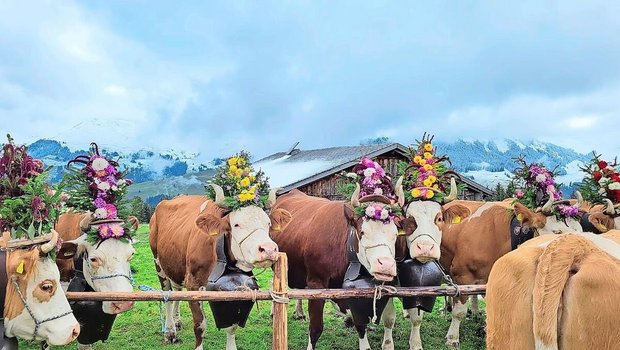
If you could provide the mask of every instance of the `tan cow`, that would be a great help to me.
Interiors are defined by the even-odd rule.
[[[277,233],[284,229],[292,217],[286,210],[275,209],[268,216],[264,210],[256,206],[247,206],[230,212],[225,209],[224,194],[221,187],[211,184],[216,193],[215,201],[208,200],[203,196],[183,196],[160,202],[157,206],[150,222],[150,243],[160,281],[164,290],[179,290],[184,287],[190,290],[198,290],[206,288],[210,274],[216,264],[216,243],[220,234],[228,235],[227,259],[234,262],[235,266],[242,271],[250,271],[256,267],[270,267],[278,258],[278,246],[270,239],[270,233]],[[189,302],[193,317],[196,349],[203,350],[202,339],[207,322],[200,302]],[[177,342],[178,302],[168,302],[166,306],[166,320],[165,341],[170,342]],[[237,324],[225,329],[227,336],[226,350],[236,349],[235,332]],[[275,188],[269,193],[268,208],[275,203]]]
[[[5,264],[5,276],[0,277],[6,285],[6,290],[3,301],[3,316],[4,336],[9,338],[16,337],[32,340],[45,341],[53,345],[62,345],[70,343],[79,335],[80,327],[72,312],[63,290],[60,286],[59,273],[54,261],[47,254],[55,248],[59,234],[53,231],[52,238],[49,242],[31,249],[16,249],[1,252],[4,258],[0,263]],[[4,337],[3,342],[10,341]]]
[[[487,286],[487,349],[494,349],[618,349],[617,319],[620,311],[616,302],[620,285],[620,231],[613,230],[600,236],[584,233],[539,237],[528,242],[515,251],[507,254],[497,261],[491,272]]]
[[[510,225],[514,215],[508,208],[506,202],[488,202],[478,207],[473,214],[468,217],[459,225],[449,225],[444,229],[440,262],[449,273],[457,284],[485,284],[488,278],[489,273],[495,261],[512,250]],[[525,228],[534,229],[538,235],[551,234],[566,232],[581,232],[581,227],[578,220],[570,218],[565,220],[559,220],[550,213],[554,203],[551,198],[539,212],[534,212],[519,203],[514,205],[514,214],[522,219],[520,224]],[[446,345],[455,348],[459,348],[459,331],[460,325],[467,313],[467,297],[455,298],[452,310],[452,321],[446,337]]]

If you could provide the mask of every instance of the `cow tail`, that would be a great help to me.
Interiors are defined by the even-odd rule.
[[[582,236],[571,234],[565,234],[549,243],[539,259],[535,278],[533,298],[533,329],[536,346],[536,350],[558,350],[558,325],[562,310],[560,306],[564,290],[570,276],[575,273],[574,268],[575,264],[579,262],[589,253],[596,249],[590,241]]]
[[[157,238],[158,234],[157,227],[157,216],[156,212],[157,212],[156,208],[153,213],[150,219],[149,224],[149,240],[152,252],[153,252],[154,258],[157,258]]]

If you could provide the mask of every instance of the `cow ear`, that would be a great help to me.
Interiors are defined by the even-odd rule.
[[[443,213],[444,222],[450,224],[458,224],[464,219],[468,217],[472,212],[466,207],[460,204],[455,204],[444,210]]]
[[[609,217],[609,216],[602,212],[596,212],[591,214],[590,214],[588,218],[589,222],[601,232],[603,233],[608,231],[611,227],[612,229],[614,225],[614,223],[613,219]]]
[[[270,231],[273,233],[279,233],[283,231],[287,226],[292,219],[292,215],[286,210],[278,208],[271,211],[270,217],[271,223],[271,227]]]
[[[348,204],[345,204],[344,207],[344,215],[349,224],[355,223],[356,219],[355,212],[352,206]]]
[[[35,249],[29,250],[17,250],[18,254],[12,254],[7,264],[7,274],[10,276],[15,276],[19,279],[30,274],[33,271],[35,263],[39,260],[39,250]]]
[[[199,215],[195,222],[196,226],[204,232],[211,236],[215,236],[221,233],[230,231],[230,226],[229,219],[228,215],[222,218],[219,217],[212,214],[202,214],[204,215]]]
[[[397,262],[402,261],[407,257],[408,247],[406,236],[400,234],[397,238],[395,246],[395,259]]]
[[[396,225],[399,231],[399,235],[410,235],[414,232],[417,227],[417,224],[414,218],[408,217],[410,218],[402,218],[398,217],[398,219],[395,218],[394,222]]]
[[[524,227],[537,228],[543,228],[545,225],[546,219],[543,214],[539,213],[535,213],[528,208],[524,205],[520,203],[516,203],[513,208],[516,218],[521,222]]]
[[[70,259],[74,257],[77,253],[78,249],[78,244],[70,241],[66,241],[68,242],[63,242],[61,247],[57,255],[56,254],[56,259]]]

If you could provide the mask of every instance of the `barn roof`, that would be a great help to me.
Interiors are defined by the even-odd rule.
[[[268,177],[271,187],[281,187],[284,192],[303,186],[325,177],[333,175],[354,165],[364,156],[373,158],[393,151],[406,157],[408,148],[398,143],[389,144],[335,147],[311,150],[302,150],[294,149],[288,152],[279,152],[254,162],[254,167],[263,170]],[[464,183],[471,188],[492,196],[493,191],[461,175]]]

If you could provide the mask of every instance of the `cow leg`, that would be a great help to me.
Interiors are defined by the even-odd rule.
[[[393,328],[395,324],[396,314],[395,309],[393,303],[393,298],[390,298],[384,310],[382,315],[384,327],[384,334],[382,346],[382,350],[394,350],[393,332]]]
[[[458,349],[460,345],[459,335],[460,329],[460,323],[465,319],[467,312],[467,297],[461,297],[457,298],[453,298],[454,303],[452,307],[452,318],[450,326],[448,332],[446,336],[446,345],[450,348]]]
[[[479,310],[478,295],[471,295],[470,299],[471,303],[471,311],[473,315],[477,315],[479,314]]]
[[[172,304],[173,305],[172,309],[172,313],[175,326],[175,328],[178,332],[182,327],[182,324],[180,314],[180,301],[173,301]],[[181,287],[177,286],[173,286],[173,290],[176,291],[181,291],[182,289]]]
[[[324,326],[323,319],[323,315],[325,300],[320,300],[308,300],[308,312],[310,320],[309,325],[309,342],[307,350],[313,350],[316,348],[316,344],[322,333]]]
[[[303,301],[300,299],[299,299],[296,304],[295,312],[294,313],[293,318],[296,320],[306,320],[306,316],[304,312],[303,305]]]
[[[226,346],[226,350],[237,350],[235,333],[237,328],[238,328],[238,325],[234,325],[225,329],[227,336]]]
[[[78,350],[91,350],[93,349],[93,345],[91,344],[79,344],[78,342]]]
[[[355,325],[355,327],[359,337],[359,350],[371,350],[369,342],[367,337],[367,333],[366,330],[367,324],[362,324],[364,325]]]
[[[422,350],[422,343],[420,334],[420,330],[421,324],[423,317],[423,311],[417,308],[410,308],[412,309],[407,309],[411,323],[411,331],[409,341],[410,350]]]
[[[194,326],[195,340],[195,350],[204,350],[202,345],[204,332],[206,328],[206,320],[202,306],[201,302],[195,301],[190,301],[189,304],[192,314]]]

